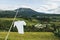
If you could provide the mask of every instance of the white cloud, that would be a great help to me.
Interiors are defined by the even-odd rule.
[[[53,3],[49,3],[47,4],[41,5],[41,6],[37,8],[29,6],[30,5],[0,5],[0,9],[7,10],[13,10],[21,7],[24,8],[30,8],[36,11],[41,12],[43,12],[50,13],[48,12],[52,13],[54,11],[51,9],[55,9],[59,6],[57,4]],[[48,10],[52,10],[53,11],[48,11]]]
[[[28,5],[22,5],[19,7],[26,8],[32,8]]]
[[[25,8],[33,8],[27,5],[6,5],[0,4],[0,11],[1,9],[4,10],[13,10],[18,8],[22,8],[20,7]]]
[[[39,12],[50,12],[51,13],[51,12],[54,12],[54,10],[52,10],[58,8],[60,5],[58,2],[60,2],[60,0],[45,0],[45,2],[44,2],[46,4],[39,5],[35,7],[34,5],[5,5],[5,4],[0,4],[0,9],[3,9],[3,10],[13,10],[17,8],[23,7],[22,8],[30,8]],[[50,9],[51,11],[49,11]],[[38,1],[38,0],[37,0]],[[37,3],[38,3],[38,2]],[[40,6],[40,7],[39,6]]]
[[[41,12],[50,12],[51,13],[53,11],[47,11],[50,10],[55,9],[59,6],[57,4],[53,3],[49,3],[47,4],[41,5],[39,9],[35,10]]]
[[[18,6],[6,5],[4,5],[0,4],[0,9],[5,10],[14,10],[17,6],[18,8]]]
[[[10,5],[4,4],[0,4],[0,11],[1,9],[4,10],[13,10],[19,8],[28,8],[35,9],[31,7],[32,6],[26,5]]]
[[[60,0],[49,0],[52,1],[60,1]]]

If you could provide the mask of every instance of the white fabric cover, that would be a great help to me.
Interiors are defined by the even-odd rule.
[[[24,27],[22,26],[26,25],[25,21],[15,21],[14,24],[14,28],[16,26],[18,30],[19,35],[20,34],[24,34]]]

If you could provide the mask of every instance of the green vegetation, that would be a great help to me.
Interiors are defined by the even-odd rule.
[[[32,19],[28,18],[30,19],[24,18],[16,18],[15,22],[17,20],[22,20],[26,21],[27,25],[24,27],[24,31],[27,32],[54,32],[55,35],[60,36],[60,22],[42,22],[36,19]],[[13,18],[0,18],[0,32],[4,32],[8,31],[10,27],[13,20]],[[41,29],[42,28],[38,28],[34,26],[39,23],[40,25],[41,23],[44,24],[46,23],[46,27]],[[16,28],[12,27],[11,32],[17,32],[17,28],[15,27]],[[48,25],[49,23],[50,25],[51,26]],[[13,26],[13,25],[12,24],[12,26]]]
[[[0,11],[0,40],[4,40],[5,39],[5,37],[7,35],[7,32],[9,29],[12,23],[12,22],[16,13],[17,10],[19,11],[17,16],[16,16],[16,19],[15,19],[16,22],[17,20],[24,20],[27,24],[26,26],[24,26],[24,31],[25,31],[25,34],[22,35],[17,33],[17,28],[16,27],[15,28],[14,27],[12,27],[11,32],[10,32],[10,35],[9,35],[8,40],[59,40],[59,38],[58,37],[60,37],[60,14],[45,14],[45,13],[37,12],[31,9],[28,8],[21,8],[11,11],[10,10],[8,11],[8,10],[5,10],[5,11]],[[39,28],[38,27],[35,27],[36,24],[39,24],[39,25],[42,24],[43,25],[42,28],[40,28],[40,25]],[[43,27],[45,25],[46,27]],[[22,9],[24,9],[22,10]],[[23,11],[23,10],[25,10]],[[57,37],[57,36],[59,36]],[[13,26],[13,25],[12,25]]]
[[[19,34],[16,32],[10,32],[10,36],[9,34],[8,40],[59,40],[60,38],[54,36],[54,34],[50,32],[25,32],[25,34],[21,35],[23,34]],[[6,36],[7,32],[0,32],[0,40],[4,40]]]
[[[0,18],[0,31],[8,31],[10,27],[13,20],[13,18]],[[38,20],[34,19],[31,21],[28,19],[20,18],[16,18],[15,21],[18,20],[22,20],[26,21],[27,25],[26,25],[28,28],[26,29],[29,29],[29,27],[27,26],[31,26],[30,27],[35,24],[37,24]],[[14,28],[14,26],[12,29],[13,32]],[[15,27],[15,29],[16,29],[16,28]]]

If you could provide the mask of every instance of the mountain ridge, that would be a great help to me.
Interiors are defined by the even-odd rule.
[[[19,11],[17,17],[26,17],[30,18],[31,17],[35,17],[40,16],[38,17],[48,16],[46,17],[51,16],[60,16],[60,14],[51,14],[47,13],[49,14],[46,13],[38,12],[32,9],[28,8],[20,8],[13,10],[14,11],[10,10],[0,11],[0,17],[14,17],[16,13],[16,11]]]

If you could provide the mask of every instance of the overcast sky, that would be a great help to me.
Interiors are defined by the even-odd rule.
[[[60,0],[0,0],[0,9],[7,10],[13,10],[17,8],[23,7],[28,8],[30,8],[39,12],[43,12],[52,13],[54,9],[57,9],[60,5]],[[51,12],[51,10],[52,10],[52,11]]]

